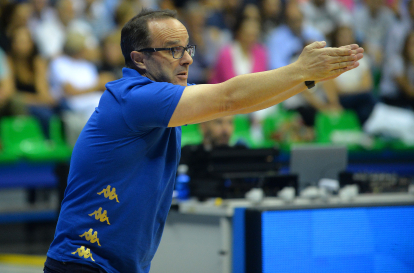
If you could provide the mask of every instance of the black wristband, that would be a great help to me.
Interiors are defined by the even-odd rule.
[[[308,88],[309,89],[313,88],[315,85],[315,81],[305,81],[305,84]]]

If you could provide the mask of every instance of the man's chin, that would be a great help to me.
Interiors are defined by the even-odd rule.
[[[183,86],[187,86],[187,80],[181,80],[179,79],[175,81],[174,84]]]

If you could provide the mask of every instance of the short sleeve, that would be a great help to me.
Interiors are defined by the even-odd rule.
[[[123,114],[125,121],[132,130],[139,130],[145,127],[167,127],[172,115],[173,114],[178,103],[185,88],[184,86],[176,85],[169,83],[159,82],[154,82],[146,85],[134,87],[122,96]]]

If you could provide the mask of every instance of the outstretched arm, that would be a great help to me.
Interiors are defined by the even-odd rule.
[[[363,57],[363,49],[356,45],[339,48],[324,48],[326,42],[316,42],[306,46],[296,62],[287,66],[274,70],[237,76],[223,83],[210,85],[201,85],[186,87],[169,123],[169,127],[202,122],[224,116],[255,111],[269,107],[297,94],[306,89],[304,81],[321,81],[334,78],[345,72],[358,66],[358,60]]]

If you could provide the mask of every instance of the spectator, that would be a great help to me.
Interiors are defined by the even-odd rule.
[[[10,98],[12,94],[13,90],[13,82],[11,74],[8,65],[7,59],[5,54],[1,48],[0,49],[0,117],[6,115],[10,113]]]
[[[220,45],[216,43],[211,36],[211,34],[205,26],[206,14],[205,8],[196,2],[191,2],[185,6],[185,24],[187,27],[190,39],[189,44],[195,44],[197,53],[193,58],[192,69],[188,76],[188,82],[198,84],[202,84],[206,83],[210,77],[211,67],[215,60]]]
[[[136,14],[135,8],[130,1],[122,1],[118,6],[115,11],[115,18],[116,28],[119,33],[121,33],[121,30],[124,25]]]
[[[33,32],[34,34],[35,29],[41,24],[50,20],[55,22],[58,20],[58,16],[56,10],[56,9],[49,5],[50,1],[48,0],[30,0],[31,5],[32,3],[33,11],[28,22],[28,26],[32,34]]]
[[[58,56],[63,53],[63,49],[66,39],[67,32],[77,32],[86,37],[87,37],[86,44],[86,49],[89,53],[85,55],[87,59],[93,61],[97,61],[99,54],[98,41],[96,37],[94,36],[92,27],[84,20],[76,17],[72,0],[59,0],[56,5],[58,17],[52,17],[39,23],[33,30],[32,34],[42,56],[48,59],[51,59]]]
[[[275,28],[280,25],[283,19],[284,11],[283,13],[284,7],[283,2],[280,0],[261,0],[260,3],[260,9],[262,21],[262,27],[263,41],[266,41],[270,32]]]
[[[267,62],[267,52],[264,46],[260,45],[258,42],[260,35],[260,21],[248,19],[241,16],[236,25],[234,31],[234,41],[222,49],[217,60],[210,83],[219,83],[227,80],[235,76],[255,72],[265,71],[268,67]]]
[[[14,30],[11,36],[11,49],[8,55],[9,66],[14,83],[13,100],[14,114],[24,114],[29,113],[37,117],[41,123],[45,135],[48,136],[48,131],[49,121],[54,112],[53,108],[57,104],[50,94],[47,78],[47,63],[38,53],[27,27],[21,27]]]
[[[27,26],[32,10],[31,5],[27,3],[8,3],[4,8],[1,15],[0,43],[0,47],[6,52],[10,50],[10,37],[14,30],[18,28]]]
[[[386,39],[385,48],[386,56],[387,60],[391,60],[395,54],[401,54],[402,52],[404,41],[405,38],[412,29],[414,29],[414,1],[412,0],[405,1],[395,1],[400,3],[398,6],[398,16],[391,27]]]
[[[62,117],[67,127],[67,138],[68,142],[74,145],[79,134],[88,119],[98,105],[100,97],[105,89],[105,84],[114,78],[108,76],[107,72],[99,76],[97,67],[91,62],[85,59],[85,54],[89,53],[86,49],[86,38],[77,32],[70,32],[67,37],[64,49],[65,54],[55,59],[50,63],[49,78],[53,97],[64,105],[64,112]]]
[[[342,25],[352,25],[352,17],[350,12],[343,6],[335,0],[311,0],[307,1],[301,2],[301,9],[304,15],[305,20],[308,24],[317,29],[327,38],[329,38],[333,31],[333,30]],[[331,41],[327,41],[328,45],[329,45]]]
[[[99,73],[110,73],[114,78],[118,79],[122,77],[122,69],[125,63],[120,46],[119,47],[120,41],[120,37],[119,32],[114,32],[106,37],[103,41],[102,48],[102,53],[101,62],[99,68]]]
[[[368,58],[364,58],[360,63],[359,67],[349,73],[345,73],[334,79],[323,83],[323,86],[331,103],[336,104],[340,103],[343,108],[354,110],[357,114],[361,125],[363,125],[370,115],[375,105],[375,99],[372,93],[373,89],[373,83],[372,74]],[[352,28],[345,26],[343,26],[336,29],[333,33],[332,46],[337,47],[355,43],[355,37]]]
[[[243,2],[242,0],[215,1],[208,0],[205,2],[214,2],[212,3],[206,3],[207,5],[212,7],[209,14],[207,18],[207,26],[211,27],[215,27],[223,31],[229,31],[233,30],[237,21],[237,14],[239,14],[239,11]]]
[[[223,82],[238,75],[257,72],[265,71],[268,69],[267,52],[266,48],[259,43],[260,33],[261,29],[260,24],[260,18],[252,19],[246,18],[244,10],[240,15],[234,29],[234,41],[230,44],[224,47],[220,52],[209,83],[218,83]],[[251,116],[252,123],[251,130],[255,140],[259,142],[262,138],[261,133],[260,120],[267,114],[269,110],[261,110],[263,111],[252,113]]]
[[[365,5],[361,5],[355,9],[354,18],[354,28],[356,32],[356,36],[358,41],[362,42],[365,52],[371,59],[373,69],[380,69],[382,65],[384,48],[387,35],[390,27],[394,21],[394,16],[391,10],[384,5],[384,0],[365,0]]]
[[[386,66],[384,66],[384,71],[380,87],[381,100],[388,105],[414,109],[414,32],[412,29],[406,37],[401,55],[395,55],[394,58],[388,61]]]
[[[113,17],[104,0],[86,0],[84,9],[83,14],[83,18],[92,28],[95,37],[101,40],[105,37],[111,32],[112,32],[115,27],[115,23]]]
[[[276,28],[272,31],[266,44],[269,51],[269,61],[270,69],[275,69],[290,64],[293,57],[300,52],[301,52],[304,46],[314,41],[320,41],[325,40],[325,36],[316,29],[309,25],[303,23],[303,15],[298,6],[295,2],[290,2],[286,8],[286,23]]]
[[[229,147],[229,143],[232,135],[234,131],[234,116],[227,116],[206,122],[200,124],[200,130],[203,136],[203,142],[198,145],[187,145],[182,148],[180,164],[185,164],[189,166],[190,176],[195,173],[200,172],[207,172],[206,164],[206,160],[210,151],[216,148]]]

